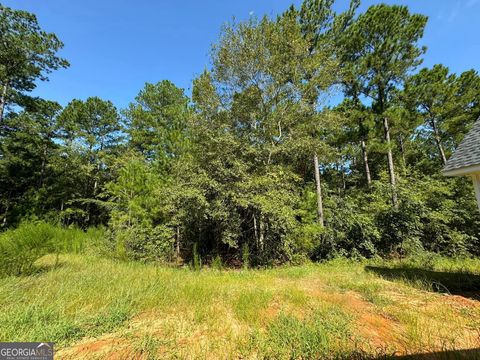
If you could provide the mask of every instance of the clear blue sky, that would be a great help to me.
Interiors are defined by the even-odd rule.
[[[55,32],[66,45],[60,54],[70,61],[72,67],[52,73],[50,82],[40,84],[33,94],[49,99],[58,100],[63,106],[73,98],[85,99],[89,96],[98,96],[112,101],[119,107],[124,107],[134,98],[145,82],[156,82],[167,78],[190,93],[191,80],[208,65],[210,45],[216,41],[222,24],[232,19],[246,19],[252,14],[260,17],[264,14],[275,15],[283,11],[291,4],[293,0],[129,0],[4,0],[2,4],[15,8],[27,10],[36,14],[42,27],[48,31]],[[436,63],[444,63],[453,71],[460,72],[473,68],[480,70],[480,0],[389,0],[383,2],[408,5],[411,10],[430,17],[422,43],[428,47],[424,65],[430,66]],[[340,10],[347,8],[348,0],[337,0],[336,8]],[[362,9],[382,1],[362,0]]]

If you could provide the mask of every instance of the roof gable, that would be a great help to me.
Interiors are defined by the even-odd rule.
[[[480,165],[480,119],[475,123],[470,131],[465,137],[448,161],[443,171],[447,175],[452,172],[462,169],[468,170],[468,168],[475,168]]]

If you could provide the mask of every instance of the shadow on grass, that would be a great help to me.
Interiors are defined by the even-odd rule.
[[[341,359],[356,360],[427,360],[476,360],[480,359],[480,348],[474,348],[476,349],[456,350],[451,350],[437,351],[421,353],[406,355],[388,355],[386,354],[373,356],[362,352],[355,353],[346,355],[345,357],[340,356]]]
[[[429,353],[408,355],[388,357],[384,358],[377,358],[376,360],[384,359],[407,360],[412,360],[416,359],[421,360],[449,360],[480,359],[480,349],[476,348],[478,349],[460,350],[442,351]]]
[[[59,262],[55,264],[45,264],[37,265],[33,268],[31,269],[29,273],[21,274],[24,276],[40,275],[44,273],[50,272],[50,271],[62,268],[66,265],[65,262]]]
[[[413,283],[420,282],[429,286],[432,291],[456,295],[458,295],[480,301],[480,275],[461,272],[444,272],[414,268],[393,268],[374,266],[366,266],[365,270],[376,274],[386,279],[392,280],[399,279],[403,279]]]
[[[67,263],[60,261],[55,263],[49,264],[41,263],[43,264],[36,264],[27,269],[23,269],[19,271],[8,273],[4,273],[0,274],[0,278],[12,276],[20,278],[35,276],[39,276],[54,270],[64,267]]]

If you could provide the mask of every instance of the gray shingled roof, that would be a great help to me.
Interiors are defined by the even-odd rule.
[[[454,153],[447,162],[443,172],[447,172],[473,166],[480,165],[480,118],[473,126],[473,127],[460,144],[457,148]]]

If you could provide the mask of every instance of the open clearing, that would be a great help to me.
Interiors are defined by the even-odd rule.
[[[420,358],[480,358],[480,318],[479,292],[462,290],[476,289],[480,277],[477,272],[459,276],[456,268],[420,270],[392,268],[393,264],[370,264],[341,261],[265,270],[221,270],[206,269],[198,272],[74,255],[62,255],[56,267],[54,255],[42,258],[40,271],[32,276],[0,279],[0,338],[4,341],[56,341],[59,359],[112,359],[201,358],[205,359],[250,358],[323,358],[368,359],[428,355]],[[434,278],[437,284],[443,280],[467,285],[454,287],[455,296],[432,292],[426,280],[407,281],[413,272]],[[469,268],[479,268],[476,261]]]

